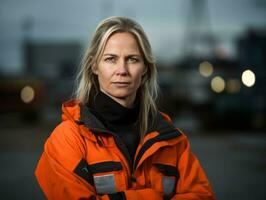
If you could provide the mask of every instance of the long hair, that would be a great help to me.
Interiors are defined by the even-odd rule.
[[[77,78],[77,84],[75,92],[75,98],[80,101],[81,104],[85,104],[89,102],[92,86],[99,92],[99,86],[97,76],[93,72],[93,65],[98,65],[104,50],[106,44],[111,35],[115,33],[126,32],[130,33],[135,36],[139,46],[144,58],[144,64],[146,68],[146,73],[143,75],[141,85],[137,92],[137,98],[139,98],[140,106],[139,116],[137,121],[141,137],[142,139],[147,131],[148,127],[148,122],[153,124],[155,122],[155,118],[157,111],[155,100],[157,99],[158,94],[157,71],[152,51],[151,46],[145,33],[141,26],[133,20],[125,17],[109,17],[101,22],[96,29],[89,46],[86,51],[84,55],[81,63],[79,72]]]

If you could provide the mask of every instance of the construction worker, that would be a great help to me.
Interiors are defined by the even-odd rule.
[[[155,102],[158,90],[156,66],[149,41],[141,26],[133,20],[125,17],[111,17],[104,20],[98,25],[91,42],[84,56],[78,77],[75,100],[70,100],[62,105],[62,121],[54,130],[45,143],[44,150],[35,172],[39,185],[48,199],[83,199],[112,200],[121,199],[125,200],[146,199],[158,200],[162,199],[213,200],[214,196],[209,182],[198,160],[190,149],[189,142],[185,134],[175,127],[167,115],[158,111]]]

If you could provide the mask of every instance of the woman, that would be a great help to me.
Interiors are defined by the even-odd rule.
[[[196,157],[191,153],[188,140],[182,132],[174,127],[169,117],[157,110],[155,102],[157,91],[156,67],[149,42],[141,26],[131,19],[120,17],[112,17],[104,20],[98,26],[83,60],[78,78],[78,84],[76,92],[76,99],[63,104],[62,123],[58,125],[47,140],[35,173],[38,181],[47,198],[52,199],[159,199],[213,199],[213,193],[210,185]]]

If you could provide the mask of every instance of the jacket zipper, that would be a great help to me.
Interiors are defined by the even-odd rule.
[[[116,145],[121,153],[124,157],[127,162],[128,168],[129,170],[128,175],[128,179],[127,181],[130,188],[131,186],[131,180],[133,164],[132,166],[132,160],[129,153],[127,148],[126,146],[120,137],[115,134],[115,133],[107,131],[100,131],[103,132],[107,133],[113,136],[115,141]]]
[[[120,136],[117,136],[113,134],[112,134],[115,140],[117,146],[120,151],[125,158],[127,162],[128,167],[130,171],[129,170],[129,175],[131,175],[132,169],[132,160],[130,156],[127,148],[123,142],[119,137]]]

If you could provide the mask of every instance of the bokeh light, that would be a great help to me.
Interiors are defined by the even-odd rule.
[[[228,93],[236,93],[240,91],[241,87],[240,81],[238,79],[232,78],[230,79],[226,82],[226,89]]]
[[[217,76],[213,78],[211,82],[211,87],[213,91],[218,93],[222,92],[225,88],[225,82],[223,78],[219,76]]]
[[[25,103],[29,103],[33,101],[35,93],[34,94],[34,89],[30,86],[25,86],[21,91],[21,100]]]
[[[250,87],[252,87],[255,83],[256,78],[254,72],[250,70],[245,70],[242,74],[242,82],[245,86]]]
[[[213,72],[213,67],[211,63],[207,61],[203,61],[205,62],[200,63],[199,67],[199,71],[202,76],[207,77],[211,76]]]

